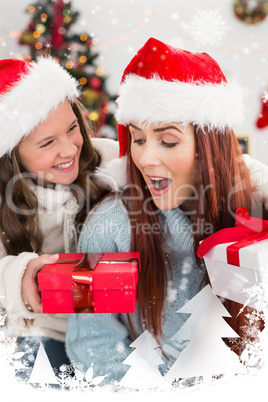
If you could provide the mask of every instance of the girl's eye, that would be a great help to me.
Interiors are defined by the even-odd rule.
[[[53,141],[54,140],[51,140],[41,146],[41,148],[44,148],[50,145]]]
[[[69,132],[73,131],[77,126],[78,128],[78,123],[75,124],[70,128],[68,132]]]
[[[172,148],[176,146],[178,144],[176,143],[170,143],[164,142],[162,139],[162,145],[168,148]]]

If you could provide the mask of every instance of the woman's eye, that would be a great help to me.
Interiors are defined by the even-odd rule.
[[[162,141],[162,145],[168,148],[172,148],[176,146],[178,144],[176,143],[168,143],[164,141]]]
[[[44,148],[48,146],[52,143],[53,143],[53,140],[51,140],[41,146],[41,148]]]
[[[141,145],[145,142],[144,141],[143,139],[137,139],[132,141],[134,142],[132,143],[135,143],[139,145]]]

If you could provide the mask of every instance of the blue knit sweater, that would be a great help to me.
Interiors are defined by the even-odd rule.
[[[172,265],[173,276],[168,282],[168,292],[163,315],[163,332],[165,337],[160,339],[161,346],[171,360],[167,360],[162,355],[163,364],[159,365],[159,370],[164,375],[178,354],[179,345],[174,345],[171,339],[177,332],[189,316],[177,312],[185,303],[193,297],[206,285],[205,279],[205,267],[200,268],[196,265],[193,250],[193,239],[190,222],[179,208],[171,210],[161,211],[159,218],[165,233],[165,250]],[[126,314],[71,314],[66,339],[66,350],[71,361],[83,364],[85,372],[93,362],[94,375],[106,375],[110,381],[120,380],[129,367],[122,362],[134,350],[128,346],[132,343]],[[126,209],[120,200],[106,199],[89,215],[80,238],[78,252],[124,252],[129,251],[131,230],[130,223]],[[136,334],[139,335],[144,331],[139,322],[136,314],[131,314],[132,320]]]

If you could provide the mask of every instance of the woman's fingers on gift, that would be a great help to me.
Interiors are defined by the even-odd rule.
[[[44,254],[31,260],[27,265],[25,272],[22,279],[22,298],[27,309],[30,311],[38,313],[42,313],[42,305],[40,293],[38,288],[37,275],[40,270],[47,264],[56,262],[59,257],[59,254],[48,255],[50,254]]]

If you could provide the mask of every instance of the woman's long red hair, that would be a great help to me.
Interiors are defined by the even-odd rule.
[[[248,209],[249,213],[255,212],[258,205],[254,198],[254,190],[251,186],[249,172],[244,162],[241,150],[233,131],[229,130],[222,131],[194,128],[196,145],[195,188],[200,196],[193,202],[190,219],[195,226],[193,243],[193,251],[196,256],[196,260],[199,265],[200,261],[196,254],[199,242],[214,232],[226,227],[234,226],[236,209],[243,207]],[[127,201],[132,230],[131,250],[140,252],[142,265],[139,283],[139,306],[142,325],[153,333],[157,338],[163,334],[162,327],[162,314],[167,292],[167,282],[169,266],[163,253],[163,234],[158,219],[158,210],[153,201],[140,172],[134,164],[131,157],[129,145],[127,160],[128,184],[123,196]],[[241,328],[245,323],[244,314],[238,314],[241,306],[233,302],[226,302],[226,306],[233,318],[231,325],[241,335]],[[213,228],[209,233],[203,229],[208,227]]]

